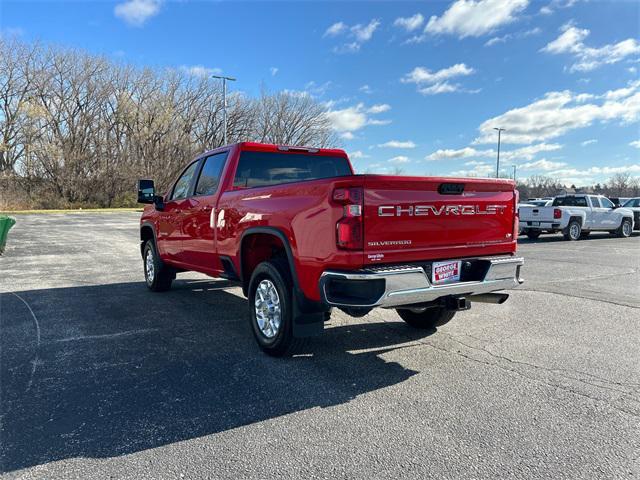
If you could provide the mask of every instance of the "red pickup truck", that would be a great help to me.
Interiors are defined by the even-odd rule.
[[[320,333],[334,306],[353,316],[363,316],[375,307],[396,309],[400,317],[413,327],[432,328],[451,319],[456,311],[470,308],[471,302],[503,303],[509,295],[494,292],[519,286],[523,259],[515,256],[518,227],[517,210],[518,195],[511,180],[356,175],[344,150],[241,143],[205,152],[186,166],[164,196],[156,195],[153,180],[139,180],[138,201],[147,204],[139,227],[146,285],[153,291],[167,290],[178,272],[194,271],[239,282],[248,299],[251,328],[259,346],[270,355],[282,355],[292,352],[302,338]]]

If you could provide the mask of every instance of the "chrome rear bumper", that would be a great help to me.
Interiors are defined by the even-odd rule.
[[[500,290],[511,289],[523,283],[520,277],[520,268],[524,263],[524,259],[519,257],[493,257],[472,259],[487,262],[488,267],[482,279],[441,285],[432,285],[424,267],[412,265],[346,272],[342,271],[327,271],[322,274],[320,281],[320,288],[323,301],[329,305],[345,307],[377,307],[388,308],[430,302],[449,296],[460,297],[488,293]],[[340,291],[345,291],[357,284],[358,295],[347,295],[341,296]]]

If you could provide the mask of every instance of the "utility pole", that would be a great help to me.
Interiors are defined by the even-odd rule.
[[[500,178],[499,177],[500,154],[501,133],[501,132],[506,130],[504,128],[500,128],[494,127],[493,129],[497,131],[498,131],[498,141],[497,156],[496,177],[496,178]]]
[[[512,165],[513,169],[513,179],[515,183],[516,179],[517,165],[515,164]]]
[[[236,81],[236,78],[223,76],[212,75],[212,78],[214,78],[222,80],[223,94],[223,145],[227,145],[227,111],[226,90],[226,84],[227,80],[230,81]]]

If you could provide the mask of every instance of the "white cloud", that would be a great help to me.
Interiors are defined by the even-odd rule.
[[[612,175],[619,173],[640,173],[640,164],[633,164],[624,166],[612,167],[607,166],[605,167],[573,168],[569,168],[550,171],[549,176],[561,178],[568,177],[574,177],[572,178],[582,177],[593,178],[598,176],[602,177]]]
[[[629,145],[633,147],[638,148],[640,149],[640,140],[636,140],[629,143]]]
[[[455,0],[442,16],[431,16],[424,30],[426,34],[452,34],[462,38],[470,36],[478,37],[491,32],[499,27],[515,21],[517,17],[528,5],[528,0]]]
[[[380,21],[375,19],[370,21],[367,25],[358,24],[351,27],[351,32],[358,42],[363,43],[369,41],[372,37],[375,31],[380,25]]]
[[[463,63],[461,63],[433,72],[423,67],[416,67],[401,80],[406,83],[414,83],[418,84],[427,83],[435,83],[459,76],[466,76],[474,73],[474,69],[467,66]]]
[[[508,40],[525,38],[534,35],[539,35],[542,31],[539,27],[535,27],[535,28],[528,30],[511,34],[506,34],[502,36],[498,37],[494,37],[487,41],[483,46],[491,46],[495,45],[499,43],[504,43],[508,41]]]
[[[202,78],[208,78],[212,76],[210,75],[218,74],[222,73],[222,70],[218,68],[208,68],[201,65],[188,66],[180,66],[180,70],[185,73],[192,76]]]
[[[532,162],[530,162],[519,165],[517,169],[522,170],[550,171],[564,167],[567,165],[565,162],[555,162],[543,159]]]
[[[270,67],[270,69],[269,70],[271,75],[274,76],[278,73],[279,69],[280,68],[274,67]]]
[[[430,161],[455,159],[472,157],[475,156],[486,156],[488,151],[482,151],[482,152],[470,147],[466,147],[458,150],[452,149],[440,149],[424,158]]]
[[[586,46],[583,42],[590,33],[589,29],[582,29],[578,28],[571,23],[567,23],[561,29],[562,33],[554,40],[546,45],[541,51],[552,54],[570,54],[574,56],[576,61],[570,68],[570,71],[591,71],[603,65],[617,63],[629,56],[640,54],[640,43],[634,38],[629,38],[614,44],[608,44],[598,48],[590,47]]]
[[[405,141],[391,140],[384,143],[376,145],[379,147],[384,148],[408,149],[412,149],[416,147],[416,144],[412,141]]]
[[[424,17],[421,13],[417,13],[410,17],[403,17],[397,18],[394,22],[394,26],[396,26],[405,29],[407,32],[411,32],[419,28],[423,25],[424,21]]]
[[[450,83],[447,80],[454,78],[473,74],[475,70],[463,63],[459,63],[443,69],[433,72],[423,67],[416,67],[402,78],[400,82],[407,83],[414,83],[418,85],[418,91],[424,95],[432,95],[460,91],[464,91],[459,84]]]
[[[367,123],[367,116],[361,104],[359,105],[336,110],[330,110],[326,113],[332,124],[334,129],[340,131],[352,132],[363,128]]]
[[[354,134],[348,130],[340,135],[340,138],[347,140],[351,140],[355,138]]]
[[[150,18],[158,14],[160,9],[160,0],[128,0],[123,3],[117,4],[114,8],[114,12],[115,16],[120,18],[129,24],[135,26],[142,26]]]
[[[576,129],[588,127],[597,121],[602,122],[616,121],[626,123],[637,121],[640,116],[640,81],[634,81],[627,88],[609,91],[602,95],[594,96],[592,101],[578,101],[579,96],[570,91],[548,92],[540,99],[526,106],[513,109],[483,122],[479,128],[480,136],[474,140],[474,144],[492,143],[496,142],[496,132],[492,129],[498,125],[507,129],[502,137],[503,143],[526,144],[556,138]]]
[[[325,32],[323,37],[335,37],[346,35],[353,40],[332,48],[335,53],[355,53],[359,51],[362,45],[370,40],[381,23],[378,19],[373,19],[367,24],[357,24],[350,27],[343,22],[337,22],[330,26]]]
[[[353,159],[361,159],[367,158],[371,157],[360,150],[357,150],[350,153],[349,152],[349,157]]]
[[[373,91],[369,85],[365,84],[366,85],[362,85],[359,89],[362,93],[368,94],[372,94],[373,92]]]
[[[388,160],[389,163],[396,164],[403,164],[411,162],[407,156],[400,155],[392,158]]]
[[[440,149],[424,158],[429,161],[446,160],[451,160],[474,157],[477,158],[493,158],[497,157],[497,152],[493,149],[479,150],[472,147],[466,147],[459,149]],[[501,160],[509,161],[522,160],[532,160],[538,153],[558,150],[562,148],[562,145],[556,144],[552,144],[540,143],[523,147],[513,150],[505,150],[501,151]],[[467,162],[466,165],[471,163]]]
[[[597,143],[599,141],[596,139],[591,139],[587,140],[586,140],[582,142],[581,141],[581,146],[585,147],[586,146]]]
[[[562,8],[567,8],[571,7],[576,4],[580,0],[552,0],[549,4],[542,7],[538,12],[542,15],[548,15],[552,14],[556,10]]]
[[[386,104],[377,104],[368,108],[367,112],[373,114],[382,113],[387,111],[391,109],[390,105]]]
[[[472,169],[464,169],[451,172],[450,175],[456,177],[493,177],[495,174],[495,164],[487,163],[478,163],[474,165]]]
[[[368,117],[378,112],[371,112],[371,108],[366,108],[362,102],[355,105],[340,109],[333,109],[331,101],[327,104],[329,108],[326,114],[335,130],[343,133],[347,132],[351,133],[355,131],[359,130],[368,125],[384,125],[391,122],[388,120],[382,120]]]
[[[345,32],[348,28],[348,26],[343,22],[337,22],[328,27],[323,36],[325,37],[327,36],[334,37],[332,36],[337,36]]]

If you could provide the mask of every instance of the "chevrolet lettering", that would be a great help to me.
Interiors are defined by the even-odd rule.
[[[439,205],[441,206],[430,205],[390,206],[384,205],[378,207],[378,216],[384,217],[403,216],[427,216],[431,215],[435,216],[450,215],[495,215],[504,213],[505,209],[505,205],[488,205],[484,206],[476,205]]]

